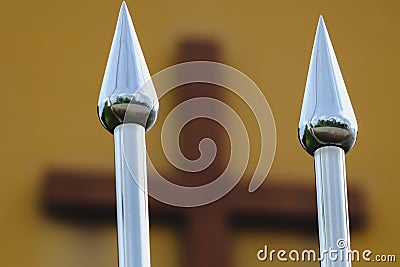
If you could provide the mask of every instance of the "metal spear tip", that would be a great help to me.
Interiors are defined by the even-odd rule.
[[[336,57],[333,48],[323,17],[321,16],[319,20],[312,52],[304,96],[298,130],[299,139],[303,147],[309,154],[313,155],[318,148],[325,146],[336,146],[341,148],[347,153],[353,146],[356,139],[358,128],[356,119]]]
[[[98,101],[98,113],[100,121],[105,128],[112,133],[117,126],[124,123],[134,123],[142,125],[148,131],[153,125],[157,117],[158,109],[158,100],[137,36],[126,4],[123,1],[120,11],[111,47]]]

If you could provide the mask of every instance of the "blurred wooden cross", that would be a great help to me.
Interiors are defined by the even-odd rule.
[[[211,204],[195,208],[180,208],[167,205],[150,198],[150,217],[151,223],[167,223],[176,225],[185,238],[183,266],[200,267],[232,267],[230,260],[229,236],[232,229],[240,227],[260,227],[264,228],[279,227],[283,229],[291,228],[313,235],[317,238],[315,189],[313,183],[279,184],[266,181],[260,189],[250,194],[247,189],[249,180],[244,177],[238,185],[223,198]],[[83,223],[103,223],[110,222],[115,223],[115,188],[113,171],[107,174],[87,171],[54,169],[47,174],[44,185],[43,202],[46,213],[66,220],[77,220]],[[219,151],[229,151],[228,138],[222,127],[216,123],[206,119],[198,119],[184,127],[180,137],[180,146],[186,157],[194,159],[199,156],[197,148],[200,140],[206,137],[213,139],[217,145]],[[202,172],[189,174],[178,170],[163,170],[163,174],[171,181],[180,185],[193,186],[208,183],[217,178],[224,169],[227,161],[226,153],[218,153],[214,162],[211,166]],[[196,41],[190,40],[181,44],[179,61],[205,60],[218,61],[219,57],[218,47],[211,41]],[[202,96],[217,98],[223,100],[223,90],[214,85],[206,84],[188,84],[176,91],[174,98],[178,100],[178,104],[187,99]],[[365,220],[365,209],[361,192],[350,185],[349,190],[350,219],[352,230],[360,229]]]

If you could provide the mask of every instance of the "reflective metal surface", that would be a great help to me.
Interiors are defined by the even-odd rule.
[[[150,259],[149,225],[147,187],[145,130],[149,130],[156,120],[158,109],[158,101],[156,93],[125,2],[123,2],[120,11],[103,81],[98,103],[98,114],[101,122],[106,129],[114,134],[115,148],[116,187],[117,209],[118,251],[119,267],[150,267]],[[129,169],[126,158],[128,154],[134,163],[135,168]]]
[[[346,88],[323,18],[321,16],[319,20],[312,53],[302,107],[298,130],[299,139],[303,147],[309,154],[313,155],[318,148],[326,146],[336,146],[342,148],[346,153],[352,148],[356,140],[358,128],[356,118]]]
[[[117,126],[123,123],[125,115],[125,121],[142,125],[146,130],[150,129],[155,122],[158,110],[158,101],[157,97],[135,30],[125,2],[124,1],[121,7],[115,32],[104,76],[98,103],[98,113],[100,120],[105,128],[112,133]]]
[[[321,262],[321,267],[351,267],[351,261],[347,259],[350,251],[350,235],[349,228],[348,205],[344,149],[333,146],[326,146],[316,150],[314,155],[315,159],[316,188],[317,194],[318,220],[319,235],[320,255],[324,255],[324,252],[335,250],[339,259],[335,259],[325,254],[324,258]]]
[[[150,251],[149,228],[148,199],[146,191],[142,189],[147,188],[146,156],[145,139],[145,131],[143,127],[137,124],[129,123],[116,127],[114,132],[115,148],[116,191],[117,209],[118,245],[118,267],[150,267]],[[135,162],[135,169],[129,169],[126,159],[126,153],[130,154],[129,158]]]

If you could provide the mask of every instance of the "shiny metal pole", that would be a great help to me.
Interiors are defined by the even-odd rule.
[[[138,266],[150,266],[150,251],[149,228],[148,203],[148,198],[145,189],[147,187],[145,134],[145,130],[143,126],[137,124],[129,123],[117,126],[114,131],[115,152],[116,189],[117,211],[118,245],[119,255],[119,266],[123,267]],[[130,153],[134,156],[129,160],[134,160],[136,168],[130,170],[127,164],[124,150],[131,149]],[[124,143],[124,135],[128,135],[130,140]]]
[[[103,126],[114,135],[115,149],[116,188],[118,244],[119,267],[150,267],[150,261],[149,220],[147,187],[145,131],[149,130],[156,121],[158,110],[158,100],[130,15],[125,2],[123,2],[120,11],[99,97],[98,108],[98,115]]]
[[[316,181],[318,216],[319,236],[321,267],[351,267],[349,221],[345,161],[345,155],[353,146],[356,140],[358,128],[354,112],[339,67],[324,21],[321,15],[318,25],[311,58],[299,125],[299,139],[304,149],[314,157]]]
[[[347,189],[346,179],[345,158],[344,150],[338,147],[332,146],[328,146],[317,149],[314,154],[317,193],[318,219],[320,243],[320,256],[324,257],[321,266],[327,266],[344,267],[351,266],[351,262],[348,258],[350,240],[348,210]]]

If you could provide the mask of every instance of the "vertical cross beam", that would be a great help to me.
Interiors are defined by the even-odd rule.
[[[196,208],[192,208],[187,211],[188,217],[188,223],[186,227],[186,235],[190,241],[186,247],[187,263],[193,267],[226,267],[230,266],[228,254],[228,228],[226,224],[225,211],[223,206],[214,207],[214,202],[212,204]],[[211,120],[203,119],[197,119],[197,122],[193,122],[194,125],[188,125],[187,130],[182,132],[180,144],[183,152],[190,158],[198,158],[197,149],[200,140],[205,137],[212,138],[218,147],[218,151],[229,151],[228,146],[229,142],[221,126]],[[186,40],[180,44],[179,62],[198,61],[220,61],[219,50],[217,46],[214,42],[205,40]],[[223,94],[221,88],[215,85],[202,83],[184,85],[179,90],[180,102],[193,98],[202,97],[208,97],[223,100]],[[205,170],[194,175],[190,174],[192,182],[188,183],[184,177],[180,177],[179,182],[191,186],[208,183],[218,177],[220,173],[224,170],[226,159],[224,155],[229,154],[219,152],[212,165]],[[206,218],[214,218],[211,220]]]

